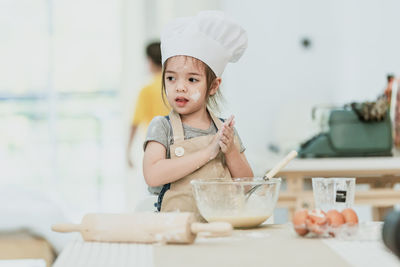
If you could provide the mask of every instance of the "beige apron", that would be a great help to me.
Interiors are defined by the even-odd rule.
[[[162,200],[161,209],[162,212],[174,211],[187,212],[192,212],[196,213],[196,217],[201,218],[194,199],[190,182],[191,180],[196,179],[226,178],[230,179],[231,175],[228,168],[223,163],[223,153],[220,151],[216,157],[192,173],[172,183],[169,190],[167,190]],[[187,156],[208,146],[212,141],[215,135],[206,135],[184,140],[184,132],[181,120],[180,115],[172,110],[169,116],[173,132],[174,143],[170,147],[170,155],[171,159]],[[223,125],[222,121],[209,112],[210,115],[217,128],[220,129]],[[235,145],[240,146],[236,136],[235,137]]]

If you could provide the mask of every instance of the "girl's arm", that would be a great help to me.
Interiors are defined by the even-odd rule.
[[[244,152],[240,153],[238,149],[235,146],[229,153],[225,153],[226,161],[226,163],[231,174],[232,178],[237,178],[254,177],[254,175],[245,155],[244,156]]]
[[[226,163],[231,174],[232,178],[236,178],[255,177],[245,155],[239,151],[237,147],[234,144],[234,131],[233,127],[234,123],[234,119],[232,115],[223,125],[221,129],[221,139],[219,143],[221,148],[222,152],[225,153]]]
[[[146,183],[150,186],[159,186],[176,181],[200,168],[210,160],[214,159],[218,153],[220,148],[218,144],[218,137],[217,134],[211,144],[205,148],[194,153],[183,157],[171,159],[166,159],[166,148],[161,144],[151,140],[147,145],[144,153],[143,166],[143,171]]]

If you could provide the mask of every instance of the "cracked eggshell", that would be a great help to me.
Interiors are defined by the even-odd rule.
[[[327,222],[327,217],[325,212],[319,209],[315,209],[309,212],[309,218],[313,224],[322,225],[326,224]]]
[[[315,209],[311,211],[308,213],[309,217],[306,221],[307,228],[313,232],[319,235],[320,235],[326,232],[325,230],[327,222],[327,217],[325,212],[319,209]]]

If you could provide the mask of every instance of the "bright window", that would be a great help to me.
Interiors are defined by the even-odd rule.
[[[0,149],[1,183],[23,185],[57,192],[72,207],[81,210],[113,210],[124,203],[123,187],[124,153],[120,101],[119,97],[121,68],[121,18],[119,1],[93,0],[80,1],[76,0],[1,0],[0,5]]]

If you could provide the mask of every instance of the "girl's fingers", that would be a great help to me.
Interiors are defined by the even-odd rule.
[[[227,125],[231,127],[234,125],[235,119],[234,121],[234,117],[235,116],[231,115],[231,119],[229,124]]]
[[[224,137],[222,138],[221,139],[219,143],[222,151],[223,152],[225,153],[228,149],[228,148],[232,146],[234,142],[233,141],[232,139],[228,139]]]
[[[232,121],[234,120],[234,116],[232,114],[228,119],[223,122],[223,128],[224,126],[231,127],[232,125]]]
[[[226,144],[230,143],[229,142],[229,138],[225,136],[224,135],[221,139],[222,142]]]
[[[226,143],[226,136],[222,136],[220,140],[221,141],[225,143]]]
[[[233,119],[233,115],[232,115],[226,120],[224,121],[226,122],[222,123],[226,125],[229,126]]]
[[[224,131],[234,131],[233,128],[233,126],[227,126],[225,125],[221,127],[221,130]]]
[[[225,136],[229,138],[233,138],[234,134],[234,131],[231,129],[228,130],[228,129],[224,131],[222,131],[222,136]]]
[[[219,146],[221,147],[221,151],[224,153],[225,153],[229,150],[227,149],[232,146],[234,137],[234,131],[233,127],[235,123],[234,117],[232,114],[223,124],[219,131],[221,136],[219,142]]]
[[[232,141],[234,139],[234,135],[232,134],[224,134],[221,136],[221,140],[222,138],[225,142],[226,140],[225,144],[227,142],[229,141]]]

